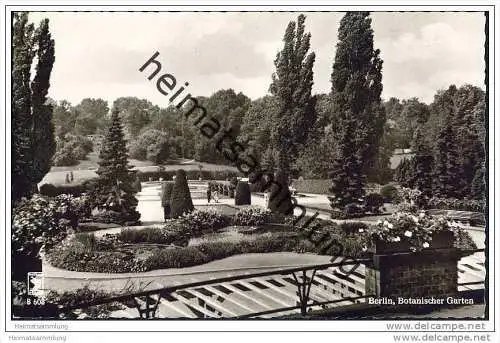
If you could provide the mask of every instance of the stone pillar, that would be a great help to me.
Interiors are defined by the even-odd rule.
[[[410,252],[407,245],[402,242],[387,243],[377,242],[372,262],[366,265],[365,291],[367,295],[371,295],[375,297],[390,298],[396,299],[400,297],[405,298],[440,298],[453,297],[457,296],[458,272],[457,263],[459,259],[458,250],[453,247],[453,232],[440,232],[433,236],[430,248],[417,252]]]

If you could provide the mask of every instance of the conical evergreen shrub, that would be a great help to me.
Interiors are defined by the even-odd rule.
[[[164,207],[168,205],[170,205],[171,197],[174,185],[174,182],[163,182],[162,186],[161,197],[162,207]]]
[[[240,182],[242,181],[238,182],[236,186],[235,197],[235,205],[250,205],[251,203],[251,194],[249,184],[246,182]]]
[[[293,211],[293,207],[291,194],[288,185],[287,178],[282,172],[278,172],[274,180],[275,181],[270,188],[269,197],[268,207],[272,212],[284,214],[290,214],[291,211]]]
[[[109,213],[109,215],[116,218],[114,222],[124,223],[127,222],[137,222],[140,217],[140,213],[136,211],[138,201],[135,197],[136,190],[134,187],[134,182],[136,178],[135,172],[131,170],[131,166],[128,163],[128,154],[120,117],[118,111],[114,109],[111,119],[111,125],[105,137],[102,148],[99,155],[99,167],[97,171],[98,177],[95,183],[91,198],[93,199],[94,206]]]
[[[171,196],[170,204],[171,204],[171,218],[177,218],[186,213],[193,212],[194,208],[189,189],[186,176],[186,172],[183,170],[177,170],[174,184]]]

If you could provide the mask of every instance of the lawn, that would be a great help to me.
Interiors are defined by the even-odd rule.
[[[40,183],[40,185],[50,183],[48,184],[59,185],[65,184],[66,176],[71,170],[73,172],[74,180],[72,184],[79,184],[91,178],[97,177],[96,171],[98,167],[98,156],[96,152],[91,152],[86,160],[81,160],[76,166],[62,166],[64,167],[53,166]],[[193,160],[179,160],[178,164],[163,165],[164,171],[175,171],[179,169],[190,170],[199,170],[199,166],[201,165],[203,171],[215,171],[228,170],[236,172],[238,171],[236,167],[225,165],[220,165],[202,162],[197,162]],[[159,171],[160,167],[149,161],[141,161],[130,158],[129,163],[137,170],[143,172],[150,172]]]

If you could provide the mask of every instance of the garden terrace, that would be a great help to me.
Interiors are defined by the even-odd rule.
[[[405,231],[412,223],[410,217],[397,218],[401,228],[387,236],[385,224],[381,226],[353,222],[340,224],[319,220],[313,232],[291,225],[293,218],[273,216],[268,211],[253,207],[239,210],[233,215],[222,214],[215,211],[196,211],[178,219],[168,221],[163,225],[157,225],[140,229],[124,228],[118,233],[101,235],[79,233],[68,238],[47,255],[48,260],[56,267],[74,271],[112,273],[142,272],[159,269],[189,267],[240,254],[284,252],[307,253],[335,256],[343,255],[355,258],[366,257],[374,235],[381,238],[390,239],[395,235],[404,239]],[[470,236],[464,231],[457,228],[455,242],[458,248],[465,250],[475,249],[476,245]],[[422,249],[422,242],[429,239],[423,226],[416,226],[415,236],[407,241],[418,249]],[[326,249],[321,241],[325,237],[338,243],[329,245]],[[428,225],[434,225],[434,221],[427,217]],[[438,225],[446,225],[440,221]]]
[[[108,318],[266,318],[286,316],[300,313],[302,317],[335,317],[342,318],[359,316],[362,310],[367,310],[362,313],[376,316],[388,310],[386,307],[368,305],[366,298],[376,296],[365,286],[367,269],[371,259],[363,259],[342,261],[338,260],[334,262],[304,266],[252,272],[244,271],[231,271],[231,275],[214,278],[212,273],[177,276],[175,280],[184,280],[173,286],[163,286],[153,279],[141,290],[129,293],[112,292],[105,296],[85,289],[75,293],[66,292],[56,297],[59,307],[53,315],[68,318],[74,317],[74,310],[79,309],[79,318],[92,317],[94,313],[100,313]],[[454,286],[459,297],[474,299],[474,304],[480,304],[484,295],[484,264],[473,281],[469,278],[464,278],[462,271],[464,265],[472,262],[467,256],[458,262],[459,274]],[[415,306],[391,306],[390,311],[401,314],[414,312]],[[433,310],[432,306],[419,306],[419,312]],[[350,269],[356,266],[355,271],[346,276],[344,268]],[[406,278],[408,282],[414,279]],[[448,308],[454,308],[452,303]],[[474,253],[481,254],[481,250]]]

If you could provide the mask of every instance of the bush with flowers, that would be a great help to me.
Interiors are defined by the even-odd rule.
[[[455,210],[461,211],[484,212],[486,204],[484,200],[464,199],[449,198],[445,198],[431,197],[428,202],[428,208],[438,209]]]
[[[79,199],[69,195],[60,195],[54,198],[50,198],[35,194],[32,198],[23,200],[13,209],[12,218],[12,232],[11,241],[12,247],[13,279],[24,280],[28,271],[36,271],[41,269],[41,263],[39,254],[41,249],[49,250],[65,238],[68,230],[75,229],[78,223],[79,213],[78,207]]]
[[[264,209],[260,207],[251,207],[239,210],[236,214],[234,214],[231,221],[233,225],[246,226],[257,226],[269,223],[271,219],[272,213],[269,209]]]
[[[177,219],[179,224],[185,228],[185,231],[195,236],[201,234],[215,231],[223,228],[229,225],[229,217],[214,210],[202,211],[196,210],[190,213],[186,214]]]
[[[452,232],[455,238],[455,247],[461,250],[469,250],[478,249],[469,234],[465,231],[455,222],[445,217],[432,217],[422,211],[418,214],[408,213],[397,213],[383,221],[379,221],[370,231],[372,239],[372,244],[376,241],[391,243],[401,242],[401,244],[407,244],[410,251],[420,251],[427,248],[432,248],[433,234],[446,231]]]
[[[13,210],[12,223],[12,249],[16,252],[28,255],[37,256],[42,246],[49,248],[60,241],[65,237],[67,230],[76,228],[79,216],[79,199],[69,195],[60,195],[54,198],[49,198],[36,194],[30,199],[24,200]]]

